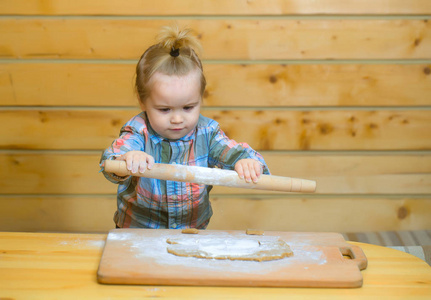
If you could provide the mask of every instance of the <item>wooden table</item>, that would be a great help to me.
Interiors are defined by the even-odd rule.
[[[0,299],[143,299],[147,298],[178,299],[285,299],[329,299],[349,299],[354,296],[358,299],[431,299],[431,267],[419,258],[403,252],[384,247],[360,243],[351,243],[361,246],[368,259],[368,268],[362,272],[364,279],[363,288],[353,289],[282,288],[189,287],[175,286],[100,285],[96,282],[96,273],[107,234],[10,233],[0,231]]]

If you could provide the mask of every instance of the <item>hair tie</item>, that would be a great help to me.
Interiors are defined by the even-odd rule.
[[[171,56],[174,57],[178,57],[180,53],[179,52],[179,48],[176,48],[176,50],[173,46],[172,49],[170,53]]]

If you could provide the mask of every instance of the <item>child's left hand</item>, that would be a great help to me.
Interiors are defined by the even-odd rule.
[[[251,182],[252,180],[255,184],[258,180],[263,171],[263,167],[261,163],[257,160],[253,159],[240,159],[235,165],[234,169],[238,174],[241,179],[245,178],[246,182]]]

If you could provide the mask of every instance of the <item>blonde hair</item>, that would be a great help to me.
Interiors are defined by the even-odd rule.
[[[186,28],[181,30],[176,26],[167,26],[162,28],[157,38],[158,43],[149,47],[142,55],[136,67],[136,78],[135,87],[141,103],[150,95],[150,88],[149,83],[153,75],[157,72],[167,75],[183,76],[188,74],[193,71],[198,70],[200,73],[201,89],[200,91],[202,97],[205,90],[206,82],[201,61],[195,51],[200,51],[201,47],[196,37],[192,36],[191,29]]]

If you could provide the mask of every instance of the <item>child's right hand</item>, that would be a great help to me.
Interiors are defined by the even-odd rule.
[[[127,169],[133,173],[137,173],[139,170],[139,173],[144,173],[147,168],[151,169],[154,164],[154,158],[150,155],[142,151],[130,151],[116,158],[116,160],[121,160],[126,161]]]

